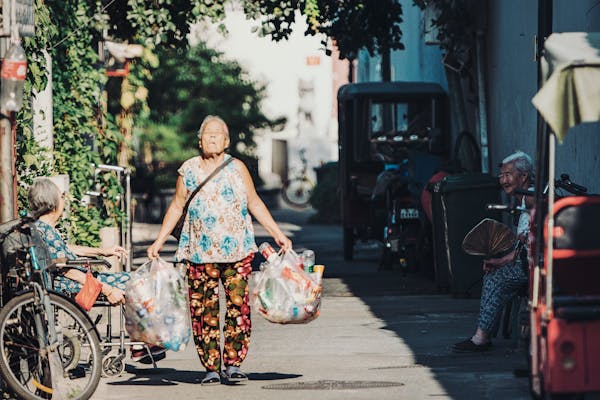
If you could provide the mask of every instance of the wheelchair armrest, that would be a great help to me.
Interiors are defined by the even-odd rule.
[[[103,265],[107,267],[107,268],[111,268],[111,265],[107,260],[103,259],[92,259],[80,258],[82,259],[69,260],[68,259],[66,263],[68,267],[69,265],[73,266],[102,265]]]
[[[48,268],[52,272],[58,269],[71,268],[77,266],[83,266],[87,267],[93,265],[103,265],[107,267],[107,268],[111,268],[111,264],[107,260],[101,259],[89,259],[83,258],[72,260],[68,260],[63,258],[54,260],[55,262],[49,265]]]

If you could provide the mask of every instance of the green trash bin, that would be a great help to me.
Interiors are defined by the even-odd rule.
[[[435,280],[439,290],[447,290],[457,297],[479,297],[481,293],[483,271],[481,258],[466,254],[462,249],[462,242],[466,234],[478,223],[485,218],[492,218],[501,221],[501,212],[487,210],[486,205],[493,203],[497,204],[501,202],[499,182],[497,178],[487,174],[475,173],[448,175],[430,187],[432,194],[432,207]]]

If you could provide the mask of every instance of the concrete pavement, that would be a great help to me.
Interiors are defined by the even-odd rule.
[[[315,251],[318,263],[325,265],[324,293],[321,316],[307,325],[280,325],[269,323],[257,314],[253,316],[253,329],[249,354],[242,369],[249,374],[249,381],[234,385],[200,386],[204,373],[192,343],[179,353],[169,352],[156,369],[135,363],[128,358],[125,373],[119,377],[103,378],[93,399],[205,399],[222,397],[241,399],[389,399],[528,399],[527,378],[514,378],[513,370],[525,366],[525,355],[509,340],[495,339],[492,352],[480,354],[453,354],[450,345],[473,333],[478,309],[478,299],[456,299],[446,294],[438,294],[433,281],[414,275],[403,276],[399,271],[378,271],[379,248],[377,243],[358,243],[353,262],[342,261],[341,227],[307,224],[311,211],[299,212],[281,207],[272,214],[294,241],[294,249],[309,248]],[[157,225],[134,224],[135,264],[143,263],[145,249],[157,232]],[[165,246],[164,258],[169,259],[174,249],[174,242]],[[265,233],[259,226],[256,231],[258,244],[265,239]]]

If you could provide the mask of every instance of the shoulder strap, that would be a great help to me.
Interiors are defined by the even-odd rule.
[[[235,158],[229,157],[206,177],[197,187],[192,193],[187,200],[183,211],[183,215],[187,214],[187,210],[192,199],[195,197],[202,187],[229,163]]]

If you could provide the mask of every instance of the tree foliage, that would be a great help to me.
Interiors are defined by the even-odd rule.
[[[205,115],[218,115],[226,121],[229,127],[231,143],[230,152],[240,158],[255,157],[255,147],[254,136],[257,130],[262,129],[278,130],[284,126],[285,118],[271,119],[264,115],[261,109],[261,103],[265,96],[265,86],[249,79],[246,73],[237,62],[226,60],[220,52],[209,48],[202,42],[191,48],[164,48],[157,51],[160,66],[153,72],[151,81],[147,83],[150,115],[139,135],[142,143],[141,147],[150,151],[153,158],[158,158],[162,161],[179,162],[197,153],[197,131]]]
[[[340,59],[355,58],[360,49],[367,49],[371,55],[380,54],[388,50],[397,50],[405,48],[401,41],[402,33],[400,26],[402,19],[402,6],[397,0],[383,0],[373,1],[351,0],[258,0],[244,2],[244,9],[247,15],[253,18],[263,17],[259,34],[269,36],[276,41],[288,38],[292,31],[292,26],[295,20],[295,11],[300,11],[306,19],[308,24],[306,35],[324,35],[323,45],[328,53],[334,40],[340,52]]]
[[[62,173],[70,176],[72,201],[68,225],[73,238],[84,245],[97,243],[99,227],[112,224],[120,211],[113,205],[121,190],[116,180],[109,177],[104,179],[105,195],[111,211],[107,214],[79,202],[94,185],[93,163],[116,164],[117,153],[124,139],[117,126],[118,114],[105,113],[103,93],[107,80],[97,52],[98,42],[107,39],[145,44],[151,50],[155,48],[163,57],[161,70],[153,70],[148,58],[134,63],[127,84],[122,86],[120,101],[130,99],[134,127],[150,110],[145,104],[146,84],[155,73],[153,93],[162,92],[164,101],[151,96],[152,120],[159,123],[154,130],[144,126],[149,137],[180,138],[181,148],[195,147],[195,132],[202,116],[209,113],[221,115],[230,124],[233,145],[232,152],[251,157],[254,149],[253,134],[259,128],[280,127],[284,120],[270,120],[260,112],[260,102],[264,95],[264,87],[248,79],[237,64],[223,61],[218,54],[201,45],[187,53],[187,39],[191,24],[206,20],[219,24],[225,17],[227,0],[56,0],[48,2],[35,0],[36,36],[24,41],[29,65],[25,91],[27,97],[44,89],[47,83],[44,52],[52,56],[54,117],[54,150],[51,158],[33,139],[31,105],[27,103],[17,117],[17,167],[19,179],[19,206],[25,207],[24,193],[34,176]],[[352,0],[239,0],[248,17],[257,19],[260,33],[277,41],[289,38],[297,12],[301,13],[308,23],[307,35],[325,35],[324,46],[328,50],[335,39],[343,58],[353,58],[360,48],[365,48],[373,54],[388,49],[401,49],[401,6],[394,0],[363,1]],[[179,142],[171,139],[170,146]]]

